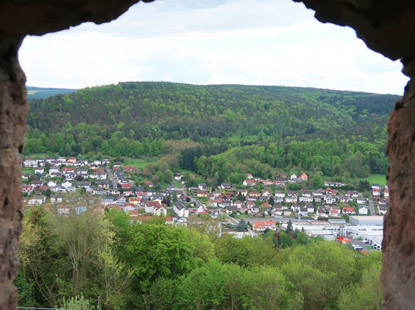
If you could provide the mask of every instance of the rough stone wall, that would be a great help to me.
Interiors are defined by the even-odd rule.
[[[387,177],[390,191],[390,206],[384,221],[382,283],[384,302],[384,309],[398,310],[403,309],[415,309],[415,18],[415,1],[409,0],[293,0],[297,2],[303,2],[307,7],[316,11],[315,17],[322,22],[328,22],[354,28],[358,37],[365,41],[368,47],[394,60],[400,59],[404,66],[402,72],[411,78],[406,87],[403,98],[396,103],[388,124],[388,152],[390,164]]]
[[[388,173],[388,182],[390,189],[390,207],[385,217],[384,228],[383,252],[382,283],[385,309],[415,309],[415,179],[415,69],[415,58],[405,62],[403,72],[412,78],[405,88],[405,93],[402,99],[395,104],[395,108],[390,117],[388,129],[389,136],[387,149],[390,162]]]
[[[17,252],[17,245],[22,227],[21,222],[22,215],[21,211],[22,195],[20,187],[22,168],[20,155],[24,149],[27,120],[28,106],[24,72],[21,70],[18,60],[18,51],[25,35],[30,34],[39,35],[64,29],[74,26],[86,21],[92,21],[96,23],[103,23],[116,18],[124,12],[133,4],[140,0],[1,0],[0,5],[0,310],[17,309],[17,292],[12,283],[17,274],[18,263]],[[153,0],[142,0],[144,2],[150,2]]]
[[[0,33],[0,310],[16,308],[17,297],[15,287],[11,284],[17,273],[18,262],[17,255],[17,244],[21,229],[21,209],[22,194],[20,189],[21,177],[21,163],[20,154],[23,150],[27,119],[28,104],[26,99],[25,76],[19,65],[17,58],[17,52],[23,38],[18,36],[13,36]]]

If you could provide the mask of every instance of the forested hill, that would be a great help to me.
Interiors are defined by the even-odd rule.
[[[359,135],[382,140],[376,142],[377,150],[386,141],[385,131],[386,117],[393,108],[393,104],[399,97],[395,95],[381,95],[368,93],[307,88],[266,86],[216,85],[203,86],[160,82],[127,82],[113,85],[83,89],[69,94],[61,94],[42,100],[33,100],[31,103],[26,153],[55,152],[65,155],[93,152],[116,156],[122,155],[127,156],[157,155],[162,153],[164,141],[188,139],[202,145],[221,145],[214,150],[210,150],[206,155],[219,153],[226,149],[272,142],[315,139],[334,139],[338,136],[356,135],[356,129]],[[365,140],[375,143],[372,138]]]
[[[27,97],[29,101],[33,100],[34,99],[43,99],[54,95],[61,94],[71,93],[76,91],[75,89],[57,88],[41,88],[37,87],[27,86]]]

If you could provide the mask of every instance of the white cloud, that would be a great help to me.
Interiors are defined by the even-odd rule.
[[[193,1],[173,0],[159,1],[149,4],[139,3],[118,20],[101,26],[86,24],[71,30],[39,37],[26,38],[20,53],[21,62],[28,78],[28,85],[77,88],[133,80],[165,80],[198,84],[227,83],[305,86],[389,93],[402,93],[406,78],[399,72],[402,65],[393,62],[367,49],[362,41],[357,40],[353,30],[317,22],[312,16],[313,12],[288,0],[256,0],[198,1],[196,8]]]

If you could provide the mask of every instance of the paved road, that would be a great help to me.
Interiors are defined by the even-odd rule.
[[[111,171],[111,170],[107,167],[105,168],[109,178],[113,185],[113,188],[116,189],[117,189],[117,184]]]
[[[224,215],[228,218],[226,219],[231,221],[227,223],[231,223],[231,224],[236,226],[237,224],[238,226],[239,220],[236,219],[231,217],[225,213],[220,211],[220,214],[221,216]],[[248,220],[250,219],[245,219]]]
[[[369,209],[370,213],[372,216],[376,215],[375,209],[373,203],[373,199],[369,199]]]

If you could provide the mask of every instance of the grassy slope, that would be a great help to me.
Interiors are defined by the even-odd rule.
[[[371,184],[376,183],[382,186],[385,186],[386,184],[386,177],[385,175],[377,174],[371,174],[366,178],[360,179],[362,180],[366,180]]]

